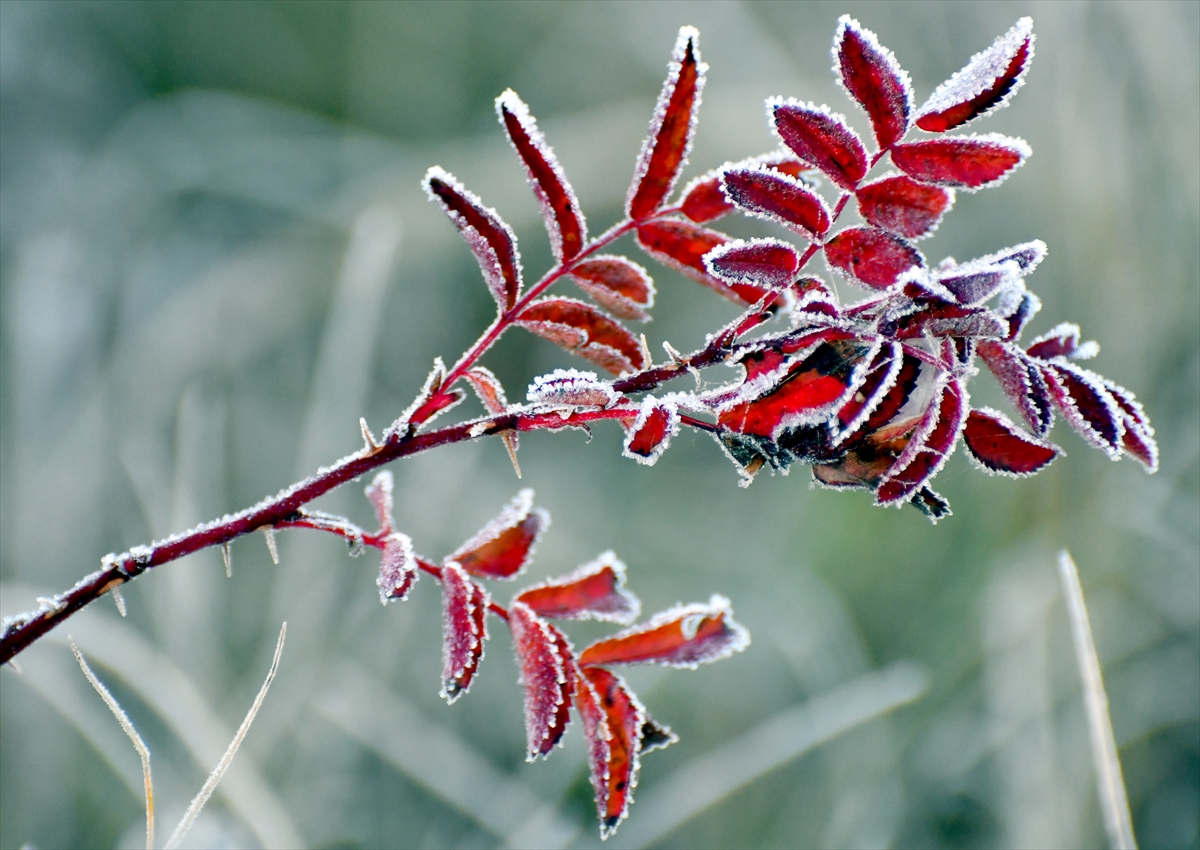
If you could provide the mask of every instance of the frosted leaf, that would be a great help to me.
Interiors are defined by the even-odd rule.
[[[365,494],[372,504],[374,508],[381,532],[386,533],[390,532],[393,527],[393,499],[394,481],[393,474],[388,470],[381,470],[374,478],[372,482],[365,490]]]
[[[625,588],[626,566],[610,550],[566,576],[551,579],[523,591],[515,598],[541,617],[576,620],[591,619],[627,624],[636,619],[641,609],[639,599]]]
[[[844,116],[831,112],[827,106],[820,106],[791,99],[772,98],[767,100],[767,108],[773,128],[781,140],[801,160],[817,168],[843,189],[852,190],[868,171],[869,162],[860,138],[848,125]]]
[[[868,343],[851,340],[837,340],[817,346],[812,352],[790,362],[779,383],[768,392],[747,402],[722,404],[718,416],[719,424],[736,432],[776,440],[788,430],[825,422],[850,400],[863,382],[870,363],[881,347],[881,342]]]
[[[485,590],[469,578],[458,564],[451,562],[442,567],[444,631],[443,654],[444,663],[440,695],[451,704],[468,690],[484,654],[484,643],[487,638],[486,621],[487,608],[490,601]]]
[[[997,379],[1002,389],[1024,419],[1040,435],[1045,435],[1053,423],[1053,412],[1046,383],[1039,368],[1028,360],[1024,353],[1012,343],[987,341],[979,345],[979,354],[984,363]]]
[[[572,683],[569,679],[568,670],[574,658],[570,644],[558,629],[540,618],[524,603],[515,601],[509,610],[509,621],[519,672],[519,681],[523,688],[527,742],[527,761],[535,761],[538,756],[545,757],[561,739],[569,720]]]
[[[476,257],[489,290],[498,304],[501,312],[511,309],[520,295],[521,283],[521,268],[516,236],[495,210],[484,206],[481,200],[462,186],[453,175],[436,166],[429,169],[423,181],[423,186],[431,199],[437,202],[461,233]]]
[[[799,256],[794,248],[786,242],[770,238],[748,240],[734,240],[716,248],[704,257],[704,262],[710,273],[731,284],[748,283],[771,289],[787,288],[794,280],[799,267]]]
[[[876,503],[880,505],[899,504],[910,500],[937,474],[953,452],[969,411],[967,394],[964,383],[956,378],[940,379],[941,385],[921,422],[908,443],[882,481],[876,493]]]
[[[444,559],[446,563],[455,562],[472,575],[497,579],[512,579],[521,572],[532,557],[537,542],[550,523],[549,513],[540,508],[533,508],[533,490],[524,489],[490,522],[477,534]]]
[[[1139,462],[1152,474],[1158,470],[1159,462],[1159,452],[1154,436],[1155,432],[1144,409],[1131,392],[1109,380],[1101,378],[1102,382],[1122,412],[1124,429],[1122,445],[1124,451]]]
[[[951,292],[958,303],[966,305],[976,305],[985,302],[1003,290],[1015,286],[1020,279],[1020,271],[1016,263],[1011,261],[996,265],[986,265],[978,261],[956,267],[953,271],[935,271],[935,277],[938,283]]]
[[[440,357],[435,357],[433,366],[421,389],[413,401],[388,428],[384,433],[385,440],[391,440],[405,436],[409,432],[414,416],[421,412],[421,424],[428,423],[441,414],[458,405],[466,396],[461,390],[453,389],[441,395],[441,400],[430,410],[430,403],[436,395],[440,393],[447,371],[444,363]]]
[[[1048,248],[1042,240],[1032,240],[1032,241],[1003,249],[992,254],[978,258],[971,262],[983,265],[998,265],[1010,261],[1016,263],[1021,273],[1027,275],[1036,269],[1046,255]]]
[[[669,446],[671,439],[679,432],[681,419],[675,402],[672,398],[657,399],[648,395],[643,401],[636,418],[627,431],[623,444],[623,455],[632,458],[645,465],[652,466]]]
[[[577,702],[588,739],[590,774],[596,798],[602,841],[611,836],[628,813],[638,778],[643,730],[649,722],[648,714],[621,677],[601,668],[590,667],[582,670],[585,681],[576,685]]]
[[[999,184],[1016,168],[1022,165],[1033,154],[1027,143],[1022,139],[993,134],[953,137],[946,137],[897,145],[891,151],[892,162],[901,170],[917,181],[972,192]]]
[[[512,89],[508,89],[496,99],[496,110],[514,148],[521,159],[540,207],[556,259],[560,261],[573,259],[587,242],[587,229],[582,209],[553,151],[547,144],[527,106]]]
[[[825,244],[825,256],[831,268],[850,281],[878,290],[885,290],[900,281],[907,272],[925,265],[923,257],[916,248],[901,237],[877,228],[866,226],[853,226],[841,230]]]
[[[733,620],[729,600],[715,593],[707,604],[699,603],[680,605],[656,615],[646,622],[594,643],[578,657],[583,667],[608,664],[655,663],[694,670],[699,664],[715,661],[741,651],[750,644],[749,632]]]
[[[780,224],[813,241],[817,241],[830,228],[831,214],[821,197],[808,189],[802,182],[764,164],[749,168],[732,168],[721,173],[721,186],[725,195],[744,211],[757,217]]]
[[[969,413],[963,436],[968,455],[978,467],[990,473],[1014,477],[1026,477],[1040,471],[1062,453],[1058,447],[1046,440],[1024,431],[1014,424],[1002,413],[985,407],[973,410]]]
[[[891,51],[882,46],[873,32],[862,27],[857,21],[844,14],[839,20],[833,44],[834,72],[840,84],[864,109],[871,121],[877,142],[881,151],[888,148],[903,137],[909,128],[909,116],[912,109],[911,82]]]
[[[545,375],[537,376],[527,390],[527,399],[531,402],[537,404],[608,408],[619,400],[621,395],[612,388],[611,382],[603,381],[593,372],[585,372],[573,369],[558,369]]]
[[[523,310],[517,320],[517,324],[617,375],[635,371],[649,365],[638,339],[626,328],[584,302],[562,297],[551,297],[538,300]]]
[[[832,442],[835,447],[855,433],[864,425],[888,395],[899,378],[904,361],[903,350],[899,343],[890,342],[883,345],[867,369],[862,382],[851,397],[839,410]]]
[[[698,45],[699,32],[694,28],[686,25],[680,29],[668,68],[668,76],[658,100],[648,136],[644,142],[636,164],[632,183],[627,194],[626,212],[633,221],[642,221],[655,213],[670,193],[686,161],[693,141],[703,87],[708,66],[700,60]]]
[[[573,266],[570,274],[575,283],[601,305],[618,317],[638,321],[649,321],[648,311],[653,306],[655,293],[653,282],[646,269],[622,256],[610,255],[596,255]]]
[[[1008,331],[1008,324],[986,308],[970,307],[935,302],[923,305],[923,309],[905,318],[896,334],[897,338],[912,338],[924,336],[937,337],[954,337],[960,343],[972,338],[1002,339]]]
[[[1125,419],[1117,403],[1099,375],[1060,359],[1053,363],[1039,364],[1049,390],[1050,398],[1070,425],[1084,438],[1105,452],[1115,462],[1121,455]]]
[[[737,162],[728,162],[697,177],[688,183],[681,194],[680,211],[693,222],[702,223],[713,221],[734,210],[734,206],[722,190],[721,175],[730,169],[741,168],[745,169],[764,166],[797,179],[805,186],[810,184],[799,176],[812,169],[789,152],[777,151]]]
[[[940,86],[919,110],[915,122],[918,127],[929,132],[944,132],[1005,107],[1023,83],[1033,56],[1032,18],[1023,17],[1006,33],[997,38],[991,47],[974,55],[968,64]]]
[[[659,262],[706,286],[734,302],[742,305],[753,304],[769,294],[768,290],[749,284],[729,284],[709,274],[702,258],[711,250],[731,240],[727,235],[695,225],[688,221],[667,219],[638,225],[636,240],[640,247]]]
[[[380,592],[381,603],[385,604],[390,601],[403,601],[419,576],[418,566],[411,539],[401,532],[390,532],[386,538],[381,560],[379,575],[376,582]]]
[[[926,238],[935,231],[942,217],[953,205],[955,197],[953,190],[919,183],[904,175],[891,175],[860,187],[855,194],[862,217],[870,224],[910,239]]]
[[[1075,323],[1061,323],[1046,333],[1035,338],[1025,349],[1029,356],[1044,360],[1050,360],[1057,357],[1062,357],[1072,360],[1091,359],[1099,353],[1099,344],[1094,341],[1080,342],[1081,328]]]

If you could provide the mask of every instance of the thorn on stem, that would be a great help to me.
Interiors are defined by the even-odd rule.
[[[232,566],[230,544],[226,541],[221,548],[223,561],[227,578],[232,578]]]
[[[273,528],[269,526],[264,526],[262,530],[264,534],[271,559],[275,565],[279,565],[279,560],[278,551]]]
[[[505,432],[500,435],[507,451],[518,479],[523,478],[517,457],[517,437],[516,432]]]
[[[110,592],[111,593],[116,606],[119,613],[122,618],[126,618],[127,612],[126,605],[118,586],[113,586]]]
[[[360,417],[360,427],[364,443],[364,450],[369,453],[373,452],[379,448],[374,438],[364,417]]]

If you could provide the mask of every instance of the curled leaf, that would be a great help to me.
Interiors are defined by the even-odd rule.
[[[1067,421],[1080,435],[1107,454],[1116,461],[1121,453],[1125,419],[1120,408],[1099,375],[1060,360],[1053,363],[1039,365],[1048,387],[1051,400]]]
[[[391,532],[386,538],[381,560],[379,575],[376,582],[379,589],[381,602],[385,604],[390,601],[403,601],[419,576],[412,540],[401,532]]]
[[[986,341],[979,345],[978,354],[996,378],[1005,394],[1037,435],[1044,436],[1049,430],[1053,421],[1053,411],[1046,382],[1039,368],[1016,346],[1008,342]]]
[[[650,723],[651,731],[656,729],[645,710],[621,677],[601,668],[589,667],[584,669],[575,690],[576,698],[588,743],[590,775],[596,799],[602,839],[610,837],[628,813],[638,776],[643,729]]]
[[[527,106],[512,90],[508,89],[496,99],[497,113],[518,155],[521,159],[540,206],[555,257],[560,261],[573,259],[587,242],[587,229],[582,209],[567,178],[553,151],[547,144]]]
[[[625,588],[626,566],[610,550],[566,576],[550,580],[523,591],[515,598],[541,617],[559,619],[592,619],[627,624],[636,619],[641,609],[639,599]]]
[[[521,269],[516,237],[511,229],[494,210],[485,206],[477,196],[467,190],[449,173],[436,166],[429,169],[423,181],[423,185],[430,198],[438,203],[463,236],[477,259],[489,290],[503,312],[513,308],[519,296],[521,287]]]
[[[484,642],[487,638],[486,615],[490,600],[485,590],[467,576],[466,572],[455,562],[443,565],[442,572],[444,631],[443,656],[444,661],[441,696],[451,704],[468,690],[484,653]]]
[[[570,274],[575,283],[596,301],[618,317],[638,321],[649,321],[648,311],[654,304],[655,289],[651,278],[644,268],[622,256],[610,255],[597,255],[572,267]]]
[[[835,70],[839,75],[839,81],[851,96],[863,107],[871,121],[879,150],[885,150],[901,139],[908,130],[912,101],[911,82],[891,51],[881,46],[875,34],[844,14],[839,20],[833,48]]]
[[[920,129],[930,132],[944,132],[1005,107],[1023,84],[1033,56],[1032,18],[1023,17],[1008,32],[998,37],[991,47],[975,55],[966,66],[941,85],[917,112],[916,124]]]
[[[569,720],[572,684],[568,674],[573,667],[573,658],[569,642],[559,630],[539,617],[526,604],[517,601],[509,608],[509,622],[519,670],[519,681],[523,687],[528,761],[534,761],[539,756],[546,756],[561,739]]]
[[[619,395],[612,387],[611,383],[600,380],[595,372],[585,372],[573,369],[559,369],[547,374],[537,377],[527,390],[527,397],[532,403],[567,406],[608,407],[618,400]]]
[[[1004,414],[989,408],[979,408],[970,412],[963,433],[964,443],[971,458],[982,468],[990,472],[1015,477],[1022,477],[1034,474],[1048,465],[1062,452],[1057,446],[1014,425]]]
[[[898,504],[912,499],[938,472],[952,453],[965,421],[968,408],[966,389],[959,379],[948,379],[943,381],[911,439],[884,478],[877,491],[876,502],[881,505]]]
[[[642,221],[655,213],[670,193],[687,158],[694,134],[707,65],[700,61],[698,46],[699,31],[685,25],[680,30],[668,69],[668,77],[660,94],[648,136],[642,147],[626,202],[626,212],[633,221]]]
[[[531,559],[537,542],[550,523],[549,513],[542,509],[533,507],[533,491],[525,488],[506,506],[502,512],[473,537],[445,558],[445,564],[456,563],[471,575],[496,579],[510,579],[519,574]]]
[[[660,613],[644,623],[592,644],[578,658],[583,667],[608,664],[654,663],[692,669],[703,663],[715,661],[745,649],[750,643],[749,633],[733,619],[728,599],[714,594],[709,603],[681,605]]]

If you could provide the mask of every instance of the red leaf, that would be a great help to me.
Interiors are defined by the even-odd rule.
[[[381,602],[386,603],[393,600],[403,601],[419,575],[411,538],[399,532],[391,532],[386,538],[381,560],[380,571],[377,581]]]
[[[978,351],[985,364],[997,379],[1002,389],[1024,419],[1040,435],[1046,434],[1053,422],[1053,412],[1050,404],[1049,391],[1041,372],[1016,346],[1006,342],[985,341],[980,344]]]
[[[1073,365],[1060,362],[1041,365],[1041,370],[1048,386],[1050,398],[1073,428],[1095,446],[1102,449],[1115,461],[1120,456],[1124,426],[1120,407],[1104,385],[1104,380],[1094,373]]]
[[[910,500],[941,468],[952,453],[966,418],[968,407],[965,387],[957,378],[944,381],[913,436],[883,480],[876,494],[876,503],[882,505],[898,504]]]
[[[491,415],[505,412],[508,406],[504,391],[499,381],[491,371],[481,366],[475,366],[465,372],[464,377],[472,386],[484,407]],[[499,435],[505,446],[518,477],[521,477],[517,456],[519,445],[518,433],[514,430],[503,431]]]
[[[997,38],[991,47],[975,55],[966,66],[939,87],[917,113],[916,124],[920,129],[930,132],[944,132],[1004,107],[1023,83],[1033,55],[1032,18],[1025,17],[1020,19],[1008,32]]]
[[[790,100],[771,99],[768,103],[774,128],[785,145],[796,154],[799,159],[816,167],[842,188],[852,191],[867,172],[869,164],[861,139],[846,124],[844,117],[830,112],[827,108]]]
[[[423,184],[429,196],[439,204],[466,240],[480,266],[489,289],[503,312],[511,309],[519,297],[521,286],[521,267],[515,234],[493,209],[485,207],[477,196],[465,189],[451,174],[435,166],[427,172]]]
[[[732,166],[722,166],[693,179],[683,190],[680,203],[680,211],[695,223],[706,223],[717,219],[734,210],[734,206],[721,189],[721,173]],[[737,167],[767,166],[792,177],[798,177],[809,168],[789,154],[776,152],[736,163]]]
[[[742,304],[752,304],[769,294],[768,290],[748,284],[729,285],[708,273],[702,258],[711,250],[730,241],[730,237],[718,232],[706,229],[683,220],[665,220],[641,224],[637,229],[637,242],[641,248],[660,262],[705,285],[735,302]]]
[[[658,101],[648,137],[643,145],[635,170],[634,179],[628,193],[626,212],[632,220],[641,221],[654,214],[671,191],[690,151],[707,65],[700,61],[697,45],[699,34],[693,27],[681,27],[673,54],[667,78]]]
[[[916,180],[927,183],[972,191],[998,184],[1015,168],[1023,164],[1032,152],[1024,140],[993,134],[966,137],[949,137],[896,145],[891,152],[892,160],[897,167]]]
[[[621,678],[600,667],[584,668],[574,691],[588,741],[590,774],[596,798],[602,839],[608,839],[627,815],[637,782],[643,731],[650,722],[646,711]]]
[[[640,601],[625,588],[626,566],[610,550],[591,562],[582,566],[570,574],[524,590],[515,598],[541,617],[576,620],[591,619],[627,624],[636,619],[640,612]]]
[[[864,427],[869,434],[891,423],[904,407],[915,390],[922,371],[921,362],[911,355],[904,353],[900,371],[891,389],[887,390],[875,409],[869,416]]]
[[[527,761],[534,761],[539,755],[546,756],[561,739],[569,719],[572,684],[568,672],[572,664],[572,653],[569,643],[559,630],[539,617],[524,603],[515,601],[509,610],[509,620],[519,671],[519,680],[524,690],[525,721],[527,736]]]
[[[1004,298],[1001,300],[999,312],[1005,317],[1009,327],[1006,339],[1010,341],[1017,340],[1028,323],[1041,309],[1041,301],[1032,292],[1026,291],[1022,287],[1020,291],[1013,291],[1012,296],[1006,305]]]
[[[1153,437],[1155,432],[1142,406],[1128,390],[1106,379],[1101,379],[1123,414],[1124,433],[1122,439],[1123,449],[1146,467],[1147,471],[1152,474],[1158,470],[1159,458],[1157,444]]]
[[[855,393],[838,411],[840,426],[833,439],[833,444],[837,445],[860,429],[885,399],[899,378],[904,360],[903,351],[899,343],[889,342],[884,345],[870,363],[862,383]]]
[[[747,385],[748,392],[718,408],[718,424],[737,432],[774,439],[787,429],[820,423],[826,420],[852,397],[861,382],[876,351],[856,343],[844,341],[819,345],[810,353],[796,359],[766,393],[741,401],[757,388],[757,382]]]
[[[656,663],[693,669],[700,664],[718,660],[740,651],[749,645],[749,633],[733,619],[728,599],[715,594],[707,605],[698,603],[679,606],[658,614],[645,623],[592,644],[578,657],[582,666],[608,664]]]
[[[885,289],[897,282],[906,271],[923,266],[923,260],[917,249],[900,237],[874,227],[856,226],[843,229],[825,244],[825,254],[830,265],[849,279],[875,289]]]
[[[1075,323],[1061,323],[1050,331],[1035,338],[1026,349],[1029,356],[1044,360],[1050,360],[1057,357],[1062,357],[1073,360],[1080,359],[1089,359],[1099,353],[1099,345],[1093,341],[1080,344],[1081,328]]]
[[[954,337],[959,341],[971,338],[985,338],[1002,339],[1008,331],[1008,325],[987,308],[967,307],[941,302],[924,302],[920,311],[904,317],[896,334],[897,338],[905,339],[925,336]]]
[[[704,262],[711,274],[732,284],[745,282],[768,288],[786,288],[793,282],[799,267],[799,256],[791,245],[779,240],[769,239],[735,240],[721,245],[705,255]]]
[[[1019,428],[1000,412],[986,407],[970,411],[964,431],[964,440],[969,456],[987,471],[1015,477],[1023,477],[1040,471],[1062,452],[1058,447]]]
[[[537,541],[550,523],[549,514],[542,509],[532,507],[533,491],[525,488],[502,511],[477,534],[444,559],[444,563],[456,563],[472,575],[496,579],[509,579],[519,574],[530,560]]]
[[[444,630],[444,649],[443,685],[440,695],[451,703],[468,690],[484,653],[484,642],[487,638],[486,617],[489,600],[486,591],[468,577],[457,563],[449,563],[442,567]]]
[[[627,431],[624,442],[623,453],[626,457],[630,457],[645,465],[653,465],[668,447],[672,437],[678,433],[680,426],[680,416],[675,402],[669,398],[665,399],[657,399],[648,395],[643,401],[637,417]]]
[[[500,120],[525,168],[529,180],[539,203],[555,256],[559,261],[570,260],[578,254],[587,240],[586,220],[574,192],[552,150],[547,144],[527,106],[512,89],[508,89],[496,99],[496,107]]]
[[[635,371],[649,365],[639,342],[630,331],[584,302],[562,297],[552,297],[538,300],[526,308],[517,319],[517,324],[617,375]]]
[[[954,203],[954,191],[922,184],[902,175],[896,175],[862,186],[856,193],[860,213],[869,224],[911,239],[918,239],[929,235],[935,230],[944,215]]]
[[[821,198],[809,190],[799,181],[764,165],[751,168],[734,168],[724,172],[721,178],[724,194],[744,211],[761,218],[781,224],[814,241],[827,232],[831,222],[830,214]]]
[[[845,15],[840,18],[833,49],[836,68],[840,71],[840,81],[850,95],[863,107],[871,121],[880,150],[885,150],[901,139],[909,129],[909,117],[912,107],[911,83],[891,51],[881,46],[875,34],[864,28],[855,20]]]
[[[576,284],[600,304],[618,317],[632,320],[645,321],[649,319],[647,311],[654,304],[655,288],[646,269],[622,256],[599,255],[579,263],[572,268],[570,273]]]
[[[392,473],[388,470],[381,470],[374,478],[372,482],[365,490],[365,494],[374,507],[381,532],[386,533],[391,531],[393,527],[393,497],[394,481]]]

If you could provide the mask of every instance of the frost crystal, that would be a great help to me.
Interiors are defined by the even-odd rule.
[[[527,390],[527,398],[531,403],[559,406],[608,408],[621,397],[608,382],[600,380],[596,373],[569,369],[557,369],[550,373],[536,377]]]

